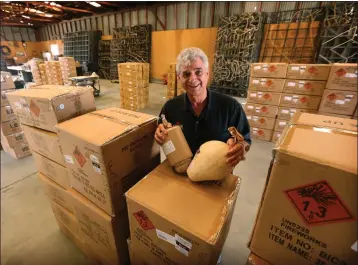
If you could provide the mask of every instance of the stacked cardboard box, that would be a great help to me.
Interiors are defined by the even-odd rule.
[[[296,113],[289,123],[274,150],[272,162],[269,171],[266,184],[249,247],[252,252],[271,264],[277,265],[298,264],[302,265],[321,264],[343,264],[352,265],[356,263],[358,257],[357,246],[357,232],[356,217],[358,213],[357,194],[357,124],[356,120],[305,113]]]
[[[118,72],[120,87],[121,108],[136,111],[141,108],[143,108],[148,104],[149,98],[149,63],[119,63],[118,66]]]
[[[319,114],[347,118],[355,118],[357,113],[356,109],[357,105],[357,64],[353,63],[336,63],[332,65],[328,80],[325,89],[323,93],[323,97],[319,109]]]
[[[160,163],[159,147],[154,140],[154,134],[157,122],[157,118],[153,116],[128,110],[116,108],[110,108],[89,113],[57,125],[57,129],[61,147],[66,161],[67,170],[72,188],[71,195],[74,200],[74,211],[79,224],[79,230],[80,236],[94,255],[105,264],[128,264],[129,260],[127,241],[129,234],[129,226],[124,193]]]
[[[231,175],[220,181],[207,183],[194,183],[181,175],[177,174],[166,160],[132,188],[126,194],[130,227],[130,253],[132,265],[151,264],[190,264],[213,265],[217,263],[230,228],[231,221],[240,184],[240,178]]]
[[[272,265],[270,264],[266,261],[261,258],[253,253],[250,253],[250,254],[246,263],[246,265]]]
[[[62,75],[62,78],[64,82],[67,82],[70,77],[74,77],[77,76],[76,67],[76,63],[74,58],[72,57],[59,57],[60,66]]]
[[[35,58],[33,60],[32,58],[29,62],[30,67],[34,82],[37,84],[35,85],[42,85],[43,83],[42,77],[39,65],[42,64],[43,64],[43,60]]]
[[[247,102],[245,106],[245,110],[251,129],[251,137],[257,139],[268,141],[271,141],[278,111],[278,107],[280,102],[285,82],[286,74],[288,65],[285,63],[253,63],[251,65],[249,89],[247,98]]]
[[[44,85],[48,84],[48,80],[46,70],[46,64],[44,63],[40,64],[38,66],[41,78],[41,82],[43,86]]]
[[[5,152],[17,159],[22,158],[31,154],[29,148],[28,144],[24,135],[21,125],[8,101],[7,95],[15,90],[15,86],[10,73],[6,72],[1,72],[1,133],[1,144]]]
[[[47,76],[48,84],[55,85],[63,85],[62,73],[61,71],[60,62],[58,61],[45,61],[46,74]]]
[[[94,110],[95,110],[95,104],[92,90],[88,88],[79,88],[70,90],[65,88],[59,89],[54,88],[48,89],[44,88],[40,89],[35,88],[19,90],[8,94],[8,100],[22,124],[27,141],[34,158],[38,171],[38,175],[50,200],[53,211],[60,228],[64,233],[70,237],[79,248],[84,249],[85,243],[84,239],[80,236],[78,220],[75,216],[74,199],[70,192],[71,186],[66,164],[59,142],[55,127],[59,123]]]
[[[176,96],[177,79],[176,76],[176,65],[175,63],[169,65],[169,69],[167,77],[167,99],[170,99]]]

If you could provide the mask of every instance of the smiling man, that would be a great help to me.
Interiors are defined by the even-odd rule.
[[[162,109],[160,114],[164,114],[167,120],[173,124],[178,124],[182,126],[184,135],[194,155],[202,144],[211,140],[216,140],[226,142],[230,148],[227,154],[227,163],[231,166],[236,166],[241,160],[245,152],[249,150],[251,142],[250,135],[250,128],[246,116],[240,103],[232,97],[215,92],[207,89],[209,77],[209,65],[208,58],[204,52],[198,48],[188,48],[181,51],[177,58],[176,70],[178,78],[178,82],[181,82],[186,92],[166,102]],[[227,129],[233,125],[245,137],[245,143],[244,147],[238,143],[236,146]],[[155,138],[160,145],[166,140],[167,132],[161,122],[156,131]]]

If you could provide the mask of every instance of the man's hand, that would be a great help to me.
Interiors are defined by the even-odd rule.
[[[161,145],[163,144],[168,134],[168,132],[165,128],[163,124],[159,124],[159,125],[156,130],[155,135],[155,139],[158,144]]]
[[[227,143],[229,146],[229,150],[226,156],[227,158],[226,162],[229,166],[234,167],[242,160],[244,160],[244,155],[245,153],[243,144],[235,144],[234,140],[235,139],[231,138],[227,141]]]

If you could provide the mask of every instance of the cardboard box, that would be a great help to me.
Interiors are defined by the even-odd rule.
[[[286,78],[287,68],[288,65],[285,63],[251,63],[250,66],[250,77],[261,77],[280,78]]]
[[[35,152],[33,152],[34,161],[35,161],[38,171],[45,175],[53,181],[60,185],[61,186],[66,189],[70,189],[70,182],[67,170],[67,168]]]
[[[267,141],[271,141],[273,132],[273,130],[264,129],[260,128],[250,127],[250,137],[254,139],[257,139]]]
[[[289,107],[296,108],[313,110],[317,110],[319,106],[321,100],[321,96],[301,95],[297,94],[283,93],[281,99],[279,106],[282,107]]]
[[[358,93],[353,91],[332,90],[326,89],[323,94],[321,103],[319,109],[320,112],[332,113],[344,115],[353,115],[354,112],[357,105],[357,99]]]
[[[14,147],[20,143],[23,143],[27,145],[29,144],[27,142],[25,136],[23,132],[17,133],[12,134],[8,135],[5,136],[1,130],[1,143],[5,144],[10,147]]]
[[[274,143],[276,143],[281,136],[282,135],[282,131],[274,131],[272,136],[272,140],[270,140]]]
[[[176,73],[176,63],[171,63],[169,66],[169,71],[168,72],[172,73]]]
[[[357,64],[355,63],[333,63],[331,69],[330,74],[328,79],[326,87],[327,89],[340,90],[353,91],[357,91]]]
[[[247,115],[248,123],[249,121],[250,126],[260,128],[271,130],[273,130],[273,129],[275,125],[275,118],[264,117],[264,116]]]
[[[327,64],[290,64],[288,65],[287,74],[287,79],[293,79],[314,80],[323,80],[323,81],[327,80],[331,69],[331,65]]]
[[[142,177],[159,163],[159,147],[154,139],[154,135],[157,125],[157,117],[150,115],[117,108],[109,108],[86,114],[81,116],[57,125],[58,133],[61,145],[67,164],[69,172],[71,185],[78,191],[110,215],[120,212],[124,209],[125,205],[123,194]]]
[[[41,181],[42,184],[47,195],[50,200],[51,201],[55,202],[65,208],[69,211],[73,213],[75,212],[74,207],[75,203],[75,199],[72,196],[70,192],[59,185],[43,174],[39,172],[37,175]]]
[[[51,201],[51,207],[55,216],[55,218],[59,220],[61,222],[75,235],[80,238],[82,237],[80,235],[79,224],[74,213],[71,212],[57,203],[53,201]]]
[[[276,92],[281,93],[283,90],[285,82],[285,79],[267,78],[259,78],[251,77],[249,83],[249,90],[268,91],[272,92]]]
[[[276,116],[278,111],[278,107],[277,106],[267,105],[263,105],[250,103],[246,103],[244,109],[246,115],[255,115],[273,118],[277,117]]]
[[[253,253],[250,253],[250,254],[246,263],[246,265],[271,265],[271,264],[261,258]]]
[[[349,119],[352,117],[350,116],[344,115],[331,113],[319,112],[318,113],[319,115],[330,116],[334,117],[338,117],[342,118]]]
[[[29,147],[27,143],[19,143],[12,147],[8,146],[5,142],[1,142],[2,148],[3,146],[4,151],[14,158],[16,159],[20,159],[25,157],[31,155],[31,153]]]
[[[51,132],[39,129],[38,128],[25,125],[22,126],[31,150],[40,154],[50,159],[63,166],[67,166],[66,165],[63,154],[59,143],[59,139],[56,133]]]
[[[287,79],[284,86],[283,92],[285,93],[289,93],[307,95],[311,95],[322,96],[324,90],[327,82],[323,81],[297,80]]]
[[[127,71],[144,72],[149,72],[149,70],[150,64],[148,63],[129,62],[128,62],[126,63],[119,63],[118,66],[118,70],[121,71]]]
[[[287,125],[289,124],[289,120],[283,119],[277,119],[275,124],[274,131],[277,131],[282,132]]]
[[[167,81],[176,81],[177,79],[176,73],[175,72],[173,73],[168,73],[167,79],[169,80]]]
[[[255,253],[268,262],[277,265],[298,264],[302,265],[321,264],[356,264],[358,254],[354,249],[357,232],[356,218],[357,214],[357,121],[349,119],[344,119],[304,113],[299,113],[294,116],[290,127],[285,131],[279,143],[274,150],[274,156],[269,171],[267,183],[256,221],[253,235],[249,246],[251,251]]]
[[[106,257],[111,264],[126,264],[129,260],[129,256],[126,239],[129,237],[129,228],[127,212],[124,211],[115,217],[110,216],[100,209],[86,198],[71,188],[70,192],[75,202],[75,209],[76,217],[78,220],[80,228],[80,235],[90,247],[100,253],[105,257]]]
[[[230,175],[221,181],[194,183],[188,178],[174,172],[168,161],[165,161],[126,193],[131,236],[131,249],[133,253],[132,265],[145,264],[151,265],[174,264],[200,264],[204,265],[215,264],[219,257],[228,234],[240,184],[240,178]]]
[[[279,107],[277,118],[280,119],[286,120],[290,120],[292,116],[296,113],[302,112],[307,113],[317,114],[318,111],[316,110],[301,109],[289,107]]]
[[[12,106],[5,106],[1,107],[1,114],[0,119],[1,117],[1,122],[5,122],[16,119],[16,116],[12,108],[10,107]]]
[[[22,130],[19,120],[16,119],[5,122],[1,123],[0,122],[1,129],[1,133],[5,136],[10,135],[15,133],[19,133],[23,131]]]
[[[84,87],[79,87],[76,89],[67,89],[63,88],[59,89],[26,89],[18,90],[12,93],[8,94],[8,99],[14,111],[20,120],[21,123],[51,131],[55,131],[54,126],[59,123],[75,117],[95,110],[96,108],[92,89]]]
[[[147,87],[149,84],[149,80],[143,80],[133,81],[129,79],[121,79],[120,81],[119,79],[120,87],[121,91],[124,86],[128,88],[140,88]]]
[[[10,105],[8,100],[7,97],[7,93],[14,91],[16,90],[12,89],[10,90],[1,90],[1,107],[5,106]]]
[[[281,97],[281,93],[270,92],[260,91],[251,91],[249,90],[247,94],[247,102],[251,103],[255,103],[271,105],[278,106],[280,102]]]
[[[1,91],[3,90],[7,90],[14,89],[15,87],[15,85],[13,81],[12,76],[10,72],[7,72],[1,71],[0,78],[0,85]]]
[[[353,115],[353,117],[358,117],[358,106],[357,106]]]
[[[176,81],[170,81],[168,80],[167,84],[167,88],[170,89],[175,90],[176,88]]]

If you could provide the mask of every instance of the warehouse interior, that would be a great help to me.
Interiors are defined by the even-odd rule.
[[[282,265],[293,264],[312,265],[355,264],[358,260],[357,237],[357,120],[358,6],[356,2],[303,1],[253,2],[133,2],[2,1],[1,9],[1,264],[152,265],[172,264],[183,265]],[[205,52],[209,62],[209,90],[228,96],[239,103],[250,127],[251,147],[241,162],[226,175],[196,183],[189,172],[179,172],[166,145],[159,147],[153,138],[162,107],[172,99],[189,96],[179,76],[177,56],[182,50],[195,46]],[[219,158],[214,156],[202,172],[209,171]],[[190,159],[192,165],[199,152],[178,160]],[[149,139],[141,128],[150,128]],[[242,144],[238,138],[228,130],[238,144]],[[71,106],[63,115],[64,106]]]

